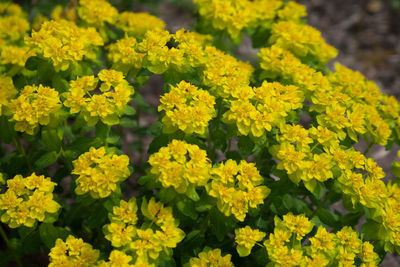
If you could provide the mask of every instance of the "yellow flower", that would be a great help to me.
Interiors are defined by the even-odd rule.
[[[118,15],[118,10],[105,0],[79,0],[79,5],[77,9],[78,14],[81,19],[91,26],[98,27],[98,28],[103,27],[105,23],[113,24],[116,22]]]
[[[160,100],[161,104],[158,108],[159,111],[166,111],[165,115],[162,120],[165,132],[170,132],[179,129],[188,134],[197,133],[203,135],[205,134],[208,128],[208,122],[217,115],[214,108],[215,102],[215,98],[206,91],[199,89],[195,86],[182,80],[176,87],[171,87],[171,91],[163,95]]]
[[[32,175],[24,178],[20,175],[17,175],[12,179],[7,180],[7,185],[8,189],[2,194],[0,194],[0,210],[4,210],[5,212],[1,217],[1,221],[8,224],[12,228],[23,226],[32,227],[36,221],[43,222],[48,214],[55,214],[61,207],[57,202],[53,200],[53,190],[56,183],[52,182],[50,178],[46,178],[42,175],[38,177],[34,172]]]
[[[67,238],[65,242],[59,238],[56,241],[55,246],[51,250],[49,254],[50,260],[49,267],[66,266],[78,266],[87,267],[94,266],[100,254],[98,250],[92,248],[90,244],[86,243],[80,238],[76,238],[70,235]]]
[[[232,255],[228,254],[224,256],[221,255],[221,250],[219,249],[214,249],[212,250],[204,250],[198,254],[198,257],[190,259],[189,264],[190,267],[201,267],[205,266],[210,267],[232,267],[234,266],[232,262],[231,261],[231,256]]]
[[[167,188],[171,186],[179,193],[183,193],[187,192],[189,186],[204,186],[210,178],[209,171],[211,167],[210,161],[207,157],[206,151],[202,150],[196,145],[187,144],[185,141],[174,140],[166,147],[162,147],[157,153],[150,155],[149,162],[151,166],[151,171],[157,181],[161,182],[162,186]]]
[[[293,1],[289,1],[284,7],[278,11],[278,15],[279,19],[284,20],[299,22],[301,18],[307,16],[306,7]]]
[[[62,94],[64,100],[64,105],[70,108],[70,113],[74,114],[80,112],[88,124],[89,125],[95,125],[99,120],[108,125],[114,125],[119,123],[119,119],[132,97],[134,90],[124,78],[123,73],[115,70],[109,70],[103,69],[98,74],[98,78],[91,76],[84,76],[70,82],[70,90]],[[100,90],[103,94],[95,94],[91,91],[96,89],[99,80],[101,81]]]
[[[256,229],[254,230],[250,228],[252,227],[247,226],[239,229],[235,229],[235,242],[238,244],[237,249],[239,256],[243,257],[248,256],[251,252],[251,250],[255,244],[255,243],[260,241],[264,238],[266,234]]]
[[[37,85],[31,86],[28,85],[23,88],[18,97],[10,101],[9,107],[13,115],[10,120],[15,122],[15,131],[25,132],[32,135],[39,125],[48,125],[55,116],[55,114],[61,107],[61,105],[58,92],[52,88],[43,86],[42,85],[36,86]]]
[[[132,256],[128,255],[121,251],[117,250],[113,250],[110,254],[108,262],[104,262],[98,263],[98,267],[117,267],[115,266],[122,267],[128,267],[133,266],[135,265],[129,263],[133,260]]]
[[[1,16],[0,19],[0,39],[7,40],[11,42],[15,42],[23,38],[30,28],[30,24],[29,23],[26,19],[16,15],[11,15],[9,16]]]
[[[163,30],[166,26],[165,22],[154,16],[147,13],[141,13],[143,12],[135,13],[127,11],[123,11],[118,18],[118,22],[114,25],[118,28],[122,29],[128,36],[137,38],[138,39],[143,39],[147,31],[152,30]]]
[[[6,109],[10,103],[10,100],[16,96],[18,92],[15,88],[13,82],[12,78],[7,76],[1,75],[0,76],[0,116],[6,113]]]
[[[101,37],[94,28],[79,28],[74,22],[63,20],[51,20],[43,23],[38,31],[33,31],[30,37],[25,37],[25,43],[33,49],[37,55],[41,56],[46,59],[50,59],[56,71],[63,71],[68,69],[71,64],[76,64],[77,61],[81,61],[84,57],[89,58],[95,57],[94,51],[97,46],[103,46],[103,41]]]
[[[255,208],[259,205],[263,203],[265,198],[269,195],[270,189],[262,184],[263,180],[254,163],[248,163],[243,160],[238,164],[230,159],[225,162],[213,167],[211,174],[211,182],[206,185],[207,194],[217,199],[217,206],[219,210],[227,216],[234,215],[239,221],[243,221],[248,211],[249,207]]]
[[[128,168],[129,162],[128,156],[124,155],[119,156],[113,153],[106,153],[105,146],[98,149],[91,147],[89,151],[81,155],[73,162],[74,168],[71,173],[79,176],[76,180],[77,185],[75,192],[80,195],[88,193],[94,198],[104,198],[110,195],[114,191],[116,190],[118,183],[126,179],[131,174]]]

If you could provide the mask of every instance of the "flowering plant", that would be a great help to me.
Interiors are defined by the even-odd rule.
[[[30,263],[44,265],[39,254],[45,254],[49,266],[371,266],[377,266],[387,253],[400,253],[400,162],[392,162],[392,172],[397,178],[390,180],[369,152],[372,146],[381,146],[388,150],[400,142],[400,105],[394,97],[383,94],[374,82],[368,80],[360,73],[335,62],[333,70],[326,66],[339,53],[323,39],[319,31],[307,25],[305,7],[293,1],[273,0],[193,0],[196,26],[191,29],[167,30],[165,22],[151,14],[120,11],[106,0],[78,0],[65,5],[50,6],[51,13],[36,9],[29,14],[11,1],[0,4],[0,233],[9,252],[0,259],[0,265]],[[237,51],[244,37],[252,40],[254,60],[250,62],[239,61]],[[161,90],[156,106],[147,102],[151,86]],[[362,151],[353,146],[364,141],[367,147]]]

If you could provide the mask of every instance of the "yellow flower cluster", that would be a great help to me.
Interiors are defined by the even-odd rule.
[[[264,233],[256,229],[252,229],[250,226],[246,226],[246,227],[238,229],[235,229],[235,241],[237,244],[237,248],[236,248],[239,255],[239,256],[243,257],[248,256],[251,252],[252,249],[256,243],[257,242],[261,241],[266,235],[266,233]]]
[[[81,114],[89,126],[95,125],[99,120],[108,125],[114,125],[119,123],[119,118],[123,113],[127,106],[134,92],[133,88],[124,78],[123,74],[119,71],[102,69],[98,74],[98,78],[91,76],[84,76],[70,82],[70,90],[62,94],[63,98],[65,98],[64,105],[70,108],[70,113],[73,114],[81,112]],[[99,79],[101,82],[99,89],[101,94],[92,91],[97,90]]]
[[[156,202],[153,197],[148,203],[144,198],[141,207],[141,212],[146,221],[139,227],[137,224],[138,220],[137,213],[138,209],[135,198],[131,198],[128,202],[121,200],[120,205],[113,207],[113,213],[109,214],[110,224],[104,225],[105,238],[111,242],[113,247],[120,248],[127,253],[134,255],[135,266],[153,266],[157,264],[157,260],[162,253],[172,253],[172,248],[175,248],[178,243],[183,240],[185,234],[182,230],[178,228],[178,223],[174,218],[172,214],[172,208],[164,206],[161,202]]]
[[[264,243],[267,250],[269,259],[274,263],[280,266],[314,266],[318,267],[335,265],[344,266],[354,266],[356,260],[362,262],[361,266],[378,266],[379,260],[379,256],[373,251],[373,247],[369,242],[364,242],[358,237],[358,233],[347,226],[335,234],[326,231],[326,229],[320,226],[314,236],[309,238],[310,244],[304,247],[302,242],[305,236],[310,233],[314,226],[304,215],[294,215],[290,213],[283,216],[283,221],[275,216],[275,227],[274,231]]]
[[[234,215],[239,221],[243,221],[248,212],[249,208],[254,208],[263,203],[265,198],[269,195],[270,190],[267,186],[261,185],[264,179],[259,173],[254,163],[248,163],[243,160],[238,164],[230,159],[224,163],[214,166],[211,172],[211,182],[206,185],[206,188],[209,195],[217,199],[217,206],[219,210],[227,216]]]
[[[95,48],[103,45],[103,40],[100,35],[96,32],[95,28],[82,28],[77,26],[74,22],[65,20],[51,20],[43,23],[38,31],[33,30],[31,36],[25,38],[25,43],[39,55],[51,61],[57,71],[63,71],[68,69],[70,65],[77,64],[78,61],[82,61],[84,57],[91,59],[96,57]]]
[[[102,261],[98,262],[98,263],[97,267],[128,267],[133,266],[137,267],[142,266],[136,262],[135,265],[129,263],[132,261],[133,257],[124,253],[124,252],[118,250],[114,250],[110,253],[109,260],[108,262]],[[144,266],[143,267],[147,266],[152,267],[152,265],[142,265]]]
[[[166,188],[171,186],[179,193],[184,193],[188,191],[195,190],[195,186],[204,186],[210,178],[210,173],[211,165],[210,161],[207,157],[207,153],[196,145],[188,144],[186,142],[178,140],[174,140],[167,146],[161,148],[158,152],[151,155],[148,162],[151,166],[150,173],[155,176],[157,181],[161,182],[162,186]]]
[[[116,21],[119,14],[117,9],[105,0],[79,0],[79,5],[77,9],[77,14],[78,12],[79,17],[89,25],[98,28],[103,27],[105,23],[114,24]]]
[[[125,11],[119,15],[117,23],[115,25],[116,27],[121,29],[130,37],[136,38],[140,40],[144,38],[146,32],[152,30],[152,31],[163,30],[166,26],[165,22],[154,16],[147,13],[140,12],[136,13]]]
[[[129,162],[129,158],[125,155],[121,155],[119,156],[114,153],[107,153],[105,147],[102,147],[98,149],[91,147],[89,151],[79,156],[73,163],[74,168],[71,173],[79,176],[76,180],[77,185],[75,192],[79,195],[90,193],[91,197],[96,198],[104,198],[108,196],[117,189],[117,184],[127,178],[131,174],[128,168]]]
[[[370,138],[374,143],[386,145],[392,132],[391,125],[395,124],[400,116],[400,106],[394,99],[379,92],[379,88],[372,82],[367,80],[360,73],[352,71],[344,67],[339,64],[335,64],[337,71],[325,76],[320,72],[304,64],[290,52],[275,45],[268,48],[261,48],[259,55],[261,60],[260,65],[264,71],[264,75],[268,77],[275,78],[279,77],[293,84],[298,86],[305,91],[306,99],[313,103],[309,110],[318,112],[317,121],[319,125],[337,133],[340,140],[344,140],[347,134],[353,141],[358,141],[358,135],[364,135]]]
[[[271,0],[202,0],[194,0],[194,3],[197,4],[199,13],[214,29],[221,30],[226,30],[231,38],[236,42],[240,41],[240,35],[245,29],[260,27],[265,28],[269,28],[276,18],[281,21],[285,20],[299,22],[301,17],[306,16],[306,11],[304,6],[296,3],[293,1]]]
[[[59,238],[56,241],[55,246],[51,250],[49,254],[50,262],[49,267],[70,266],[75,266],[88,267],[95,266],[100,254],[99,250],[93,249],[91,245],[85,242],[80,238],[76,238],[70,234],[65,241]]]
[[[117,70],[124,72],[122,73],[127,73],[131,70],[139,70],[142,66],[143,57],[146,55],[137,51],[137,47],[138,41],[133,37],[125,37],[127,38],[120,39],[115,43],[108,46],[109,53],[108,54],[108,58],[112,63],[112,67]]]
[[[202,80],[202,84],[210,88],[210,92],[217,97],[228,98],[232,97],[236,98],[240,98],[239,96],[249,91],[248,87],[254,70],[252,66],[248,63],[240,62],[236,58],[221,51],[212,46],[206,46],[205,51],[208,58],[200,72],[200,76]]]
[[[221,250],[219,249],[214,249],[212,250],[208,248],[207,248],[198,254],[198,257],[192,258],[190,259],[189,263],[184,266],[193,267],[234,267],[233,263],[231,261],[231,256],[232,255],[228,254],[224,256],[221,255]]]
[[[248,88],[247,92],[243,90],[238,97],[239,98],[230,101],[230,108],[223,116],[223,121],[229,124],[235,124],[238,130],[241,135],[250,135],[255,137],[259,137],[270,131],[272,127],[279,127],[285,123],[285,118],[291,110],[297,109],[303,106],[304,97],[302,92],[295,86],[291,85],[286,86],[276,82],[271,83],[264,81],[261,86],[253,89],[249,87]]]
[[[15,131],[25,132],[28,134],[33,135],[39,124],[42,125],[47,125],[57,116],[56,112],[60,110],[61,104],[58,92],[49,87],[40,85],[39,86],[33,85],[34,86],[26,85],[20,92],[19,96],[15,99],[11,100],[8,106],[12,113],[11,121],[15,121]]]
[[[10,43],[18,41],[24,38],[25,34],[30,30],[30,25],[21,9],[18,5],[10,3],[0,3],[0,43],[6,42]]]
[[[13,82],[13,80],[9,77],[2,75],[0,75],[0,116],[6,113],[7,113],[6,109],[10,103],[10,100],[14,98],[17,94],[18,92],[15,88]]]
[[[53,190],[56,183],[52,182],[50,178],[47,178],[42,175],[39,176],[34,173],[33,174],[25,178],[21,175],[17,175],[12,179],[7,180],[7,185],[8,189],[5,192],[0,194],[0,207],[1,221],[8,224],[10,228],[16,228],[22,226],[33,227],[37,221],[41,222],[45,221],[47,216],[54,214],[62,207],[57,202],[53,200]]]
[[[35,52],[29,49],[29,47],[25,46],[20,47],[20,46],[11,45],[7,45],[0,48],[1,52],[0,53],[0,63],[4,65],[8,64],[15,65],[21,68],[24,67],[26,62],[28,58],[35,55]]]
[[[196,133],[201,135],[205,135],[208,129],[208,123],[216,114],[214,107],[215,103],[215,98],[206,91],[200,89],[194,85],[184,81],[182,81],[175,87],[171,86],[171,90],[162,96],[160,100],[161,103],[158,108],[158,111],[165,111],[165,115],[162,120],[164,126],[163,130],[168,133],[174,132],[178,129],[188,134]]]
[[[325,64],[335,57],[337,56],[337,50],[333,47],[327,44],[321,36],[319,31],[308,25],[301,24],[291,21],[282,21],[272,25],[271,34],[269,41],[279,47],[291,51],[295,55],[299,57],[313,56],[317,58],[320,63]]]

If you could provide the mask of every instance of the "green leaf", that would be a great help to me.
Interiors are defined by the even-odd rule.
[[[213,208],[210,212],[210,223],[211,229],[212,231],[220,242],[223,240],[226,235],[228,231],[228,226],[227,228],[226,222],[227,218],[216,208]]]
[[[52,152],[48,152],[42,155],[34,164],[37,169],[41,170],[47,167],[56,162],[60,154],[54,151],[50,151]]]
[[[88,151],[90,147],[94,147],[96,148],[100,147],[103,143],[103,141],[99,138],[97,138],[82,136],[80,137],[79,137],[72,143],[66,146],[66,150],[71,150],[76,152],[79,154],[81,154]]]
[[[164,187],[160,189],[159,194],[158,196],[162,203],[168,203],[172,201],[176,196],[177,194],[173,188],[172,187],[164,188]]]
[[[381,228],[380,224],[372,220],[367,220],[367,222],[362,225],[361,232],[368,238],[372,240],[379,240],[381,236],[380,235],[380,228]]]
[[[147,154],[152,154],[158,151],[162,147],[168,145],[169,141],[169,137],[167,135],[163,135],[163,134],[154,138],[150,144],[147,152],[149,153]]]
[[[130,116],[136,114],[136,110],[132,107],[133,106],[127,105],[125,109],[123,110],[123,114]]]
[[[14,129],[13,123],[9,122],[6,116],[0,116],[0,133],[1,141],[8,144],[11,143],[16,134],[16,133]]]
[[[244,257],[248,256],[251,252],[251,249],[246,248],[245,246],[239,245],[236,248],[236,249],[240,257]]]
[[[96,137],[103,139],[101,140],[106,140],[108,138],[111,128],[110,126],[103,123],[104,122],[99,121],[96,125],[96,129],[95,134],[96,132]]]
[[[54,75],[52,79],[52,87],[57,90],[60,94],[65,92],[68,91],[68,90],[70,86],[67,80],[63,79],[60,75]]]
[[[184,215],[189,217],[193,220],[196,220],[198,216],[198,214],[195,210],[193,202],[190,200],[184,199],[180,201],[179,201],[176,203],[177,207]]]
[[[53,248],[57,239],[60,238],[64,240],[70,235],[70,232],[66,229],[61,227],[57,227],[51,224],[47,223],[42,223],[39,228],[40,238],[46,246],[49,249]]]
[[[200,198],[196,191],[195,185],[191,184],[187,187],[186,193],[185,191],[186,196],[187,196],[194,201],[199,201],[200,199]]]
[[[327,210],[322,208],[319,208],[316,213],[316,214],[323,223],[331,227],[336,227],[338,224],[337,218],[338,216]]]
[[[25,68],[29,70],[35,70],[37,69],[39,64],[44,61],[40,58],[35,56],[28,58],[26,62],[25,63]]]
[[[61,143],[62,137],[60,138],[59,134],[56,129],[47,128],[46,126],[46,128],[42,128],[41,135],[41,140],[48,150],[48,151],[52,151],[59,152],[61,148]]]
[[[240,153],[243,157],[245,157],[249,156],[252,152],[255,146],[254,142],[247,136],[240,136],[238,140],[238,149]]]
[[[137,127],[137,123],[133,120],[130,118],[124,117],[120,119],[120,126],[127,128],[133,128]]]

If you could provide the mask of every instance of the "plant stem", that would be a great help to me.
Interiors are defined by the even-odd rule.
[[[11,252],[16,263],[19,267],[23,267],[23,266],[20,260],[13,249],[12,248],[9,240],[2,226],[0,224],[0,234],[5,242],[7,246]]]
[[[13,141],[19,153],[22,154],[25,159],[26,162],[30,172],[32,172],[32,166],[30,162],[22,145],[21,144],[19,137],[14,136]]]
[[[319,203],[317,207],[313,212],[309,219],[311,220],[315,215],[318,210],[319,209],[332,197],[335,192],[334,191],[330,191],[325,197],[324,200]]]

